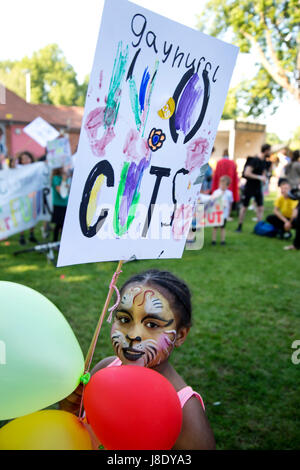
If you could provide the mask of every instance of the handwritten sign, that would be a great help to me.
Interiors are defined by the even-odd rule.
[[[214,227],[223,226],[224,222],[223,201],[221,196],[214,198],[208,195],[201,194],[198,200],[198,202],[204,205],[204,210],[202,211],[203,215],[202,220],[200,220],[200,226],[209,227]]]
[[[106,0],[86,102],[75,167],[57,266],[91,262],[128,259],[134,256],[138,259],[163,258],[180,258],[182,254],[193,213],[193,208],[201,187],[197,182],[203,165],[207,163],[212,149],[238,51],[236,47],[176,23],[130,2]]]
[[[60,137],[62,138],[55,139],[47,143],[47,161],[51,169],[66,167],[72,165],[71,156],[71,151],[69,139],[68,137]]]
[[[42,118],[38,117],[29,124],[23,128],[23,131],[39,144],[43,147],[46,147],[48,141],[55,139],[59,136],[59,132],[52,126]]]

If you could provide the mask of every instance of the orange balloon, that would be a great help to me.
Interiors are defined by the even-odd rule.
[[[74,415],[68,412],[57,410],[43,410],[32,414],[21,417],[11,421],[0,429],[0,450],[92,450],[92,444],[90,436],[83,423]]]

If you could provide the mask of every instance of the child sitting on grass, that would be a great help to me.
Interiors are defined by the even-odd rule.
[[[269,215],[266,219],[266,221],[278,229],[278,233],[281,239],[286,239],[291,238],[291,229],[294,225],[294,221],[297,215],[297,209],[298,201],[290,199],[288,194],[291,189],[290,183],[286,180],[282,179],[280,183],[280,190],[281,194],[276,198],[274,206],[274,214]]]
[[[217,229],[220,228],[221,236],[221,246],[226,244],[225,238],[226,234],[225,228],[227,219],[228,219],[230,214],[233,201],[233,195],[232,191],[228,189],[231,183],[231,177],[225,175],[220,178],[219,183],[219,188],[212,193],[212,199],[215,199],[221,197],[223,206],[223,212],[224,222],[221,227],[213,227],[212,234],[212,245],[216,245]]]
[[[150,270],[132,277],[122,287],[120,293],[121,299],[116,311],[111,333],[111,340],[116,356],[104,359],[93,368],[92,374],[105,367],[126,365],[130,364],[150,368],[160,373],[169,380],[177,392],[183,412],[183,418],[181,432],[173,448],[178,450],[207,449],[214,449],[215,443],[213,434],[206,416],[203,400],[199,394],[192,390],[169,362],[169,358],[174,348],[181,346],[185,341],[191,326],[191,298],[189,289],[185,283],[167,271]],[[71,395],[61,402],[61,409],[73,412],[78,411],[81,392],[80,386]]]

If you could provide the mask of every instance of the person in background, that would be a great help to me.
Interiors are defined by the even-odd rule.
[[[4,134],[3,130],[0,126],[0,171],[1,169],[5,169],[7,168],[5,159],[6,153],[5,146],[3,142],[3,138]]]
[[[241,232],[244,219],[246,213],[251,199],[253,197],[256,203],[256,207],[257,221],[262,221],[264,209],[263,186],[266,181],[266,158],[271,155],[271,146],[267,144],[262,145],[260,154],[255,157],[248,157],[244,168],[243,177],[247,179],[241,200],[242,204],[239,215],[239,224],[235,232]]]
[[[57,242],[61,233],[63,227],[69,195],[70,183],[67,172],[63,168],[53,169],[52,178],[53,202],[53,210],[52,221],[55,225],[54,229],[53,242]]]
[[[281,180],[280,187],[281,195],[277,197],[275,201],[274,208],[274,214],[269,215],[266,219],[266,221],[278,229],[280,237],[284,239],[288,239],[292,236],[290,231],[292,227],[294,227],[297,214],[297,209],[298,201],[289,198],[289,191],[291,190],[291,186],[287,180]]]
[[[26,151],[22,151],[18,156],[18,160],[17,158],[18,165],[25,165],[29,164],[34,163],[34,158],[33,156],[30,152]],[[29,241],[33,243],[38,243],[38,241],[35,236],[34,231],[34,227],[33,227],[29,229]],[[21,245],[25,245],[26,241],[24,232],[21,232],[19,242]]]
[[[220,228],[221,236],[221,245],[225,245],[226,241],[225,240],[226,232],[225,227],[230,213],[233,200],[233,194],[231,190],[229,190],[231,179],[228,175],[223,175],[219,181],[219,188],[213,192],[212,199],[220,197],[222,198],[223,208],[223,217],[224,219],[223,226],[219,227],[213,227],[212,234],[212,245],[216,245],[217,228]]]
[[[284,250],[300,250],[300,213],[299,204],[296,210],[298,212],[297,213],[296,217],[293,220],[293,228],[297,229],[296,230],[295,238],[294,239],[292,244],[284,247]]]
[[[222,157],[217,163],[216,168],[213,175],[212,188],[212,192],[216,191],[219,187],[219,182],[221,177],[225,175],[229,176],[231,180],[230,186],[229,186],[228,190],[232,191],[233,197],[233,203],[236,207],[240,199],[239,192],[239,181],[236,163],[232,160],[230,160],[228,155],[228,151],[229,150],[225,149]],[[228,216],[230,216],[230,212]]]
[[[292,189],[298,187],[300,183],[300,162],[299,160],[300,156],[300,152],[299,150],[295,150],[292,154],[291,162],[286,165],[284,169],[284,173],[285,177],[288,181]]]
[[[8,165],[10,169],[15,169],[17,166],[17,162],[16,158],[12,157],[9,157],[9,163]]]
[[[207,162],[207,168],[205,173],[203,182],[201,188],[201,193],[204,194],[209,194],[211,193],[212,185],[213,170],[211,166]],[[211,155],[214,153],[215,149],[213,146]]]
[[[286,179],[285,176],[285,168],[287,164],[291,162],[291,158],[290,157],[291,152],[287,147],[277,154],[279,161],[275,169],[275,175],[277,178],[278,187],[280,185],[281,179]]]
[[[270,153],[266,153],[265,156],[265,169],[266,181],[264,185],[263,190],[264,195],[270,194],[269,193],[269,188],[270,180],[272,176],[273,167],[273,163],[271,159],[271,155]]]

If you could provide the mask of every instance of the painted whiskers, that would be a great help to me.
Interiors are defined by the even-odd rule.
[[[167,330],[161,334],[157,341],[152,339],[144,340],[133,346],[135,351],[144,354],[139,358],[134,363],[138,365],[151,368],[153,362],[155,361],[156,366],[160,364],[162,359],[167,355],[169,355],[170,351],[174,346],[176,338],[176,330]],[[131,347],[129,342],[124,334],[120,331],[116,329],[112,332],[111,337],[112,343],[115,350],[119,358],[123,349]],[[155,359],[160,355],[161,356],[156,362]]]

